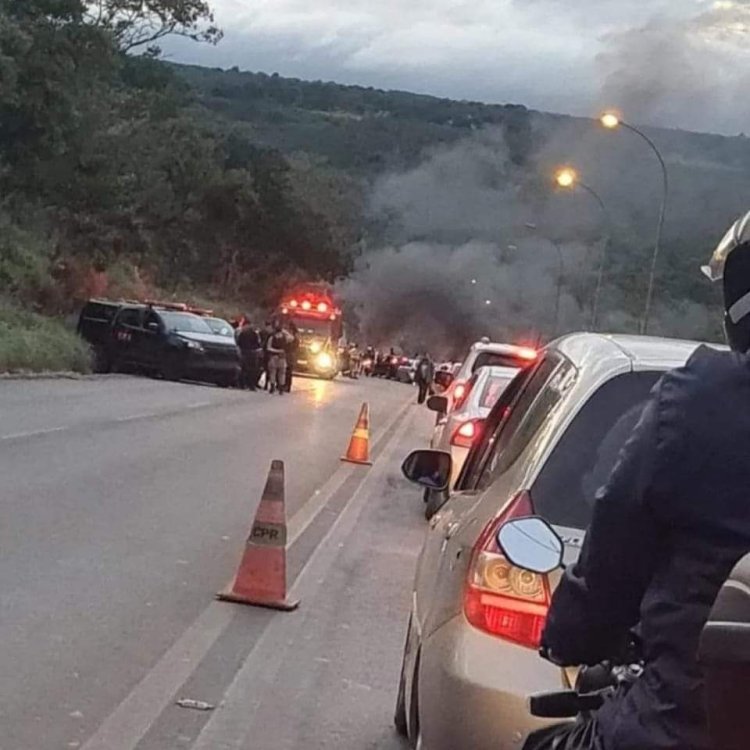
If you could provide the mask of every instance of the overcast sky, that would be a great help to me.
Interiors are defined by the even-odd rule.
[[[216,49],[175,40],[163,46],[169,59],[218,67],[277,72],[282,75],[402,89],[461,99],[518,103],[537,109],[588,115],[611,103],[628,109],[628,118],[637,122],[732,133],[750,130],[750,103],[748,95],[750,0],[210,0],[226,37]]]

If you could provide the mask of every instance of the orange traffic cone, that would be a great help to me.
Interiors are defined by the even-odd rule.
[[[373,465],[369,458],[369,405],[365,402],[362,406],[359,417],[354,429],[346,455],[340,460],[352,463],[363,465]]]
[[[287,611],[296,609],[299,601],[288,601],[286,586],[286,555],[287,527],[285,510],[284,465],[283,461],[273,461],[262,497],[238,571],[232,585],[217,596],[220,600]]]

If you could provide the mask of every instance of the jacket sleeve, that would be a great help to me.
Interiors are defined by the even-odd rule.
[[[566,571],[553,598],[542,643],[557,662],[566,665],[593,664],[616,657],[627,642],[629,631],[638,623],[641,600],[653,576],[659,549],[658,524],[650,510],[650,496],[657,457],[659,417],[659,387],[658,385],[624,448],[607,484],[598,492],[591,522],[578,563]]]

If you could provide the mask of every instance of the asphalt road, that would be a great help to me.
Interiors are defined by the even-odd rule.
[[[418,493],[401,480],[397,467],[406,451],[425,444],[432,419],[413,404],[414,392],[404,385],[372,380],[325,382],[299,379],[294,395],[282,397],[117,376],[107,378],[0,382],[0,750],[174,750],[276,750],[280,748],[402,748],[390,727],[414,563],[424,529]],[[297,613],[283,614],[216,602],[213,596],[233,576],[272,458],[286,461],[290,549],[289,577],[303,603]],[[356,467],[339,462],[362,400],[371,404],[374,467]],[[209,702],[217,708],[205,713],[174,705],[180,697]]]

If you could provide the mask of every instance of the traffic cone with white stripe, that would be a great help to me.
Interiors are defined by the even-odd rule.
[[[369,407],[368,403],[363,403],[358,420],[355,426],[346,455],[341,460],[347,462],[362,465],[372,465],[369,453]]]
[[[297,609],[299,602],[288,600],[286,574],[287,528],[285,505],[285,469],[283,461],[273,461],[258,510],[235,579],[229,588],[216,596],[219,600],[287,611]]]

